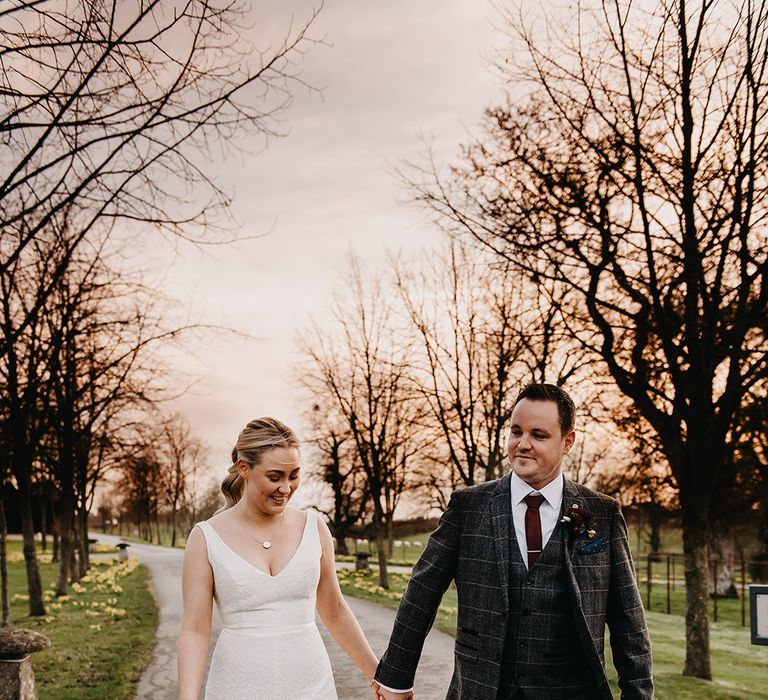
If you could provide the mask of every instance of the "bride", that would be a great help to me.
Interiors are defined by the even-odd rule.
[[[372,680],[378,663],[358,623],[341,594],[335,570],[332,536],[326,524],[311,511],[303,511],[287,505],[300,483],[299,443],[293,431],[275,418],[254,419],[241,431],[232,454],[232,465],[221,487],[227,502],[226,508],[193,528],[186,545],[182,580],[184,611],[178,646],[178,663],[180,700],[197,700],[204,675],[210,642],[212,605],[215,598],[224,624],[210,663],[205,700],[332,700],[337,698],[330,662],[315,621],[315,609],[338,643],[362,671],[377,694]]]

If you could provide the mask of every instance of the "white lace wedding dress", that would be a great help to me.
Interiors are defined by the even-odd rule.
[[[315,622],[316,591],[320,574],[321,548],[314,511],[308,511],[300,545],[289,562],[275,577],[257,568],[228,547],[208,522],[197,523],[205,536],[209,559],[214,575],[215,599],[224,625],[212,656],[205,694],[205,700],[336,700],[337,696],[329,658]]]

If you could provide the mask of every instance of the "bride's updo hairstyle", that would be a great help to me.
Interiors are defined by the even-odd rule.
[[[262,417],[250,421],[240,433],[235,446],[232,451],[232,463],[221,485],[221,490],[225,497],[226,503],[225,509],[234,506],[242,496],[244,481],[237,469],[237,464],[241,459],[250,468],[259,463],[263,455],[270,450],[276,448],[299,448],[299,442],[293,430],[280,421],[270,417]]]

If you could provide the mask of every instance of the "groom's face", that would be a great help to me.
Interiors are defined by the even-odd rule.
[[[508,447],[508,454],[511,467],[521,479],[537,490],[547,485],[561,473],[561,466],[564,456],[572,447],[575,437],[573,430],[563,436],[560,425],[557,406],[554,401],[542,400],[531,400],[526,398],[519,401],[513,409]]]

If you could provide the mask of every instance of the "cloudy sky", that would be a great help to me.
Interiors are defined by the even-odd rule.
[[[212,463],[220,475],[228,468],[228,454],[239,430],[252,416],[273,415],[300,429],[304,401],[295,387],[295,334],[312,316],[323,321],[335,280],[342,274],[346,254],[353,250],[371,272],[383,267],[387,250],[414,253],[434,245],[441,237],[418,211],[403,205],[404,192],[388,165],[418,160],[427,138],[441,157],[449,159],[465,136],[478,122],[484,106],[498,99],[503,88],[488,67],[488,52],[504,40],[493,27],[495,12],[486,0],[327,0],[311,32],[329,45],[314,46],[306,56],[303,78],[322,93],[299,88],[285,117],[286,137],[271,141],[268,149],[255,155],[231,156],[211,164],[219,182],[234,196],[233,213],[245,235],[269,235],[230,247],[206,251],[180,250],[163,284],[166,292],[186,304],[194,318],[243,330],[259,340],[240,339],[224,334],[198,345],[181,363],[196,385],[177,405],[211,448]],[[300,0],[253,3],[259,32],[279,35],[293,18],[296,24],[309,15],[313,4]]]

